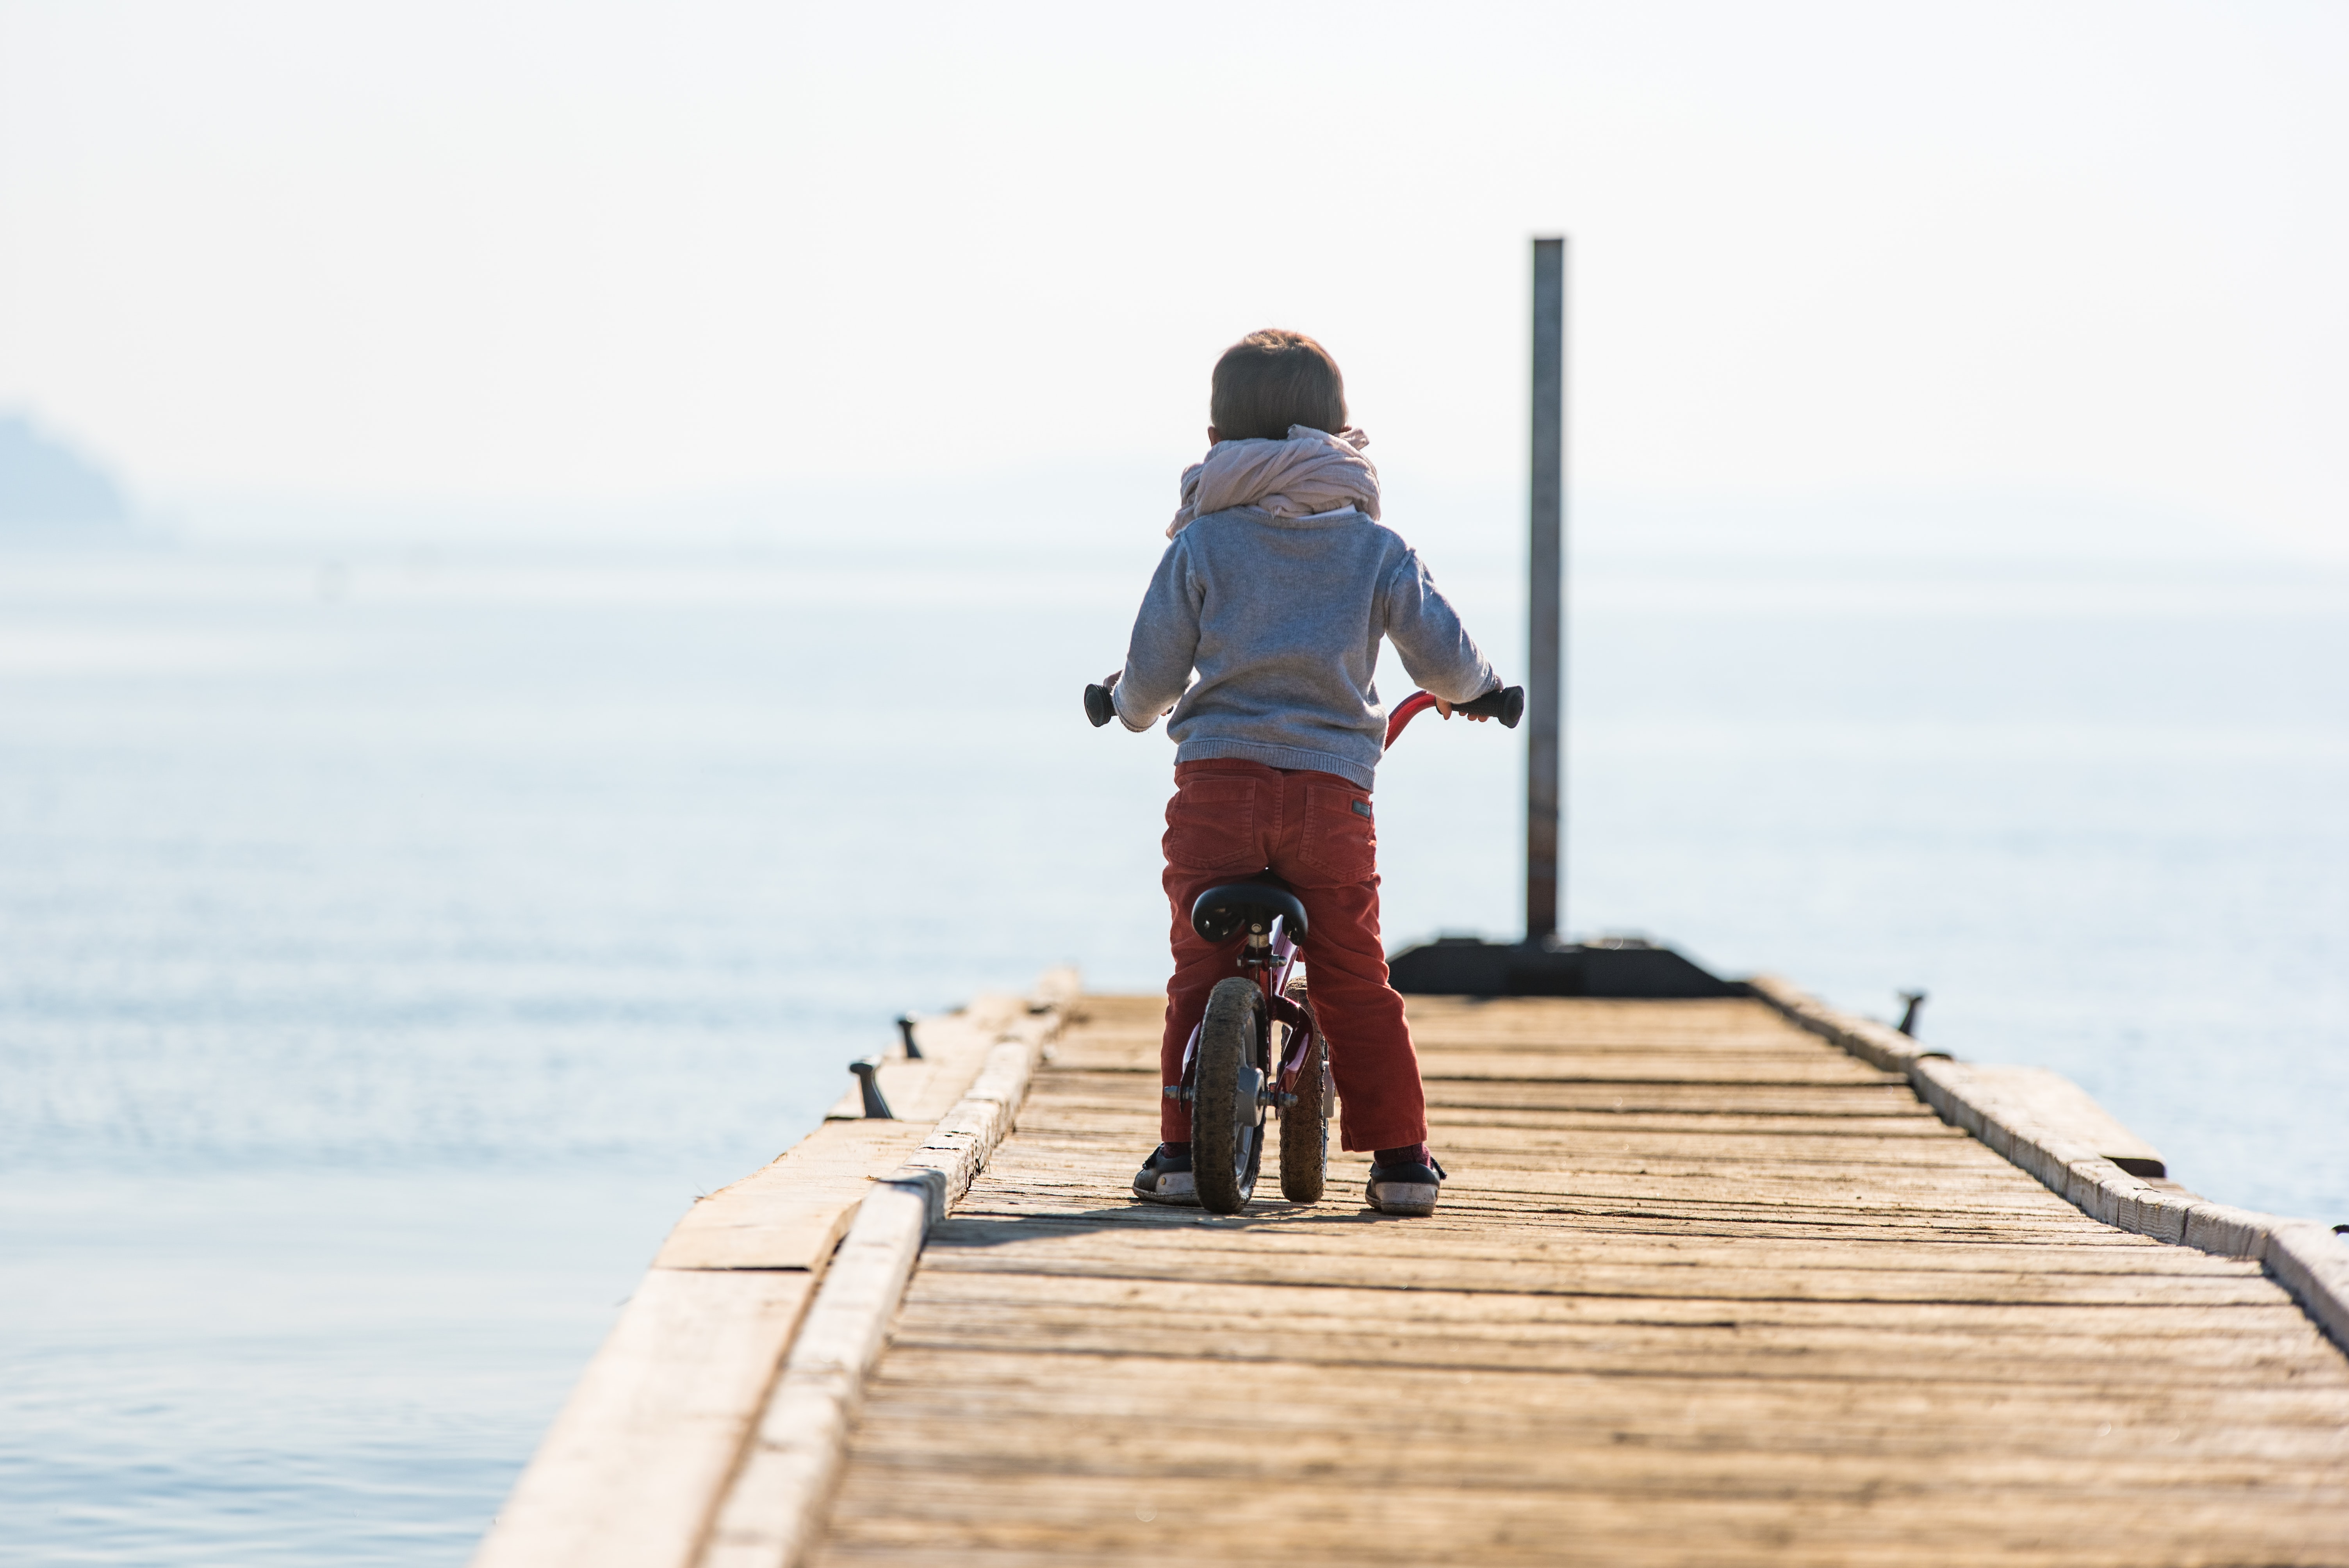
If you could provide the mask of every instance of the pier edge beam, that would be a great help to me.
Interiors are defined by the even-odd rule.
[[[1012,1127],[1050,1040],[1041,1036],[1008,1038],[994,1048],[976,1082],[917,1151],[866,1199],[812,1302],[732,1477],[719,1499],[696,1563],[698,1568],[796,1568],[821,1533],[843,1468],[846,1440],[929,1232],[966,1193]]]
[[[698,1562],[779,1379],[819,1300],[844,1233],[884,1188],[893,1199],[912,1166],[936,1172],[913,1175],[924,1212],[969,1184],[1011,1121],[1007,1112],[994,1139],[972,1137],[971,1099],[1004,1094],[999,1058],[1008,1045],[1023,1047],[1032,1062],[1048,1055],[1081,990],[1074,970],[1049,971],[1025,998],[989,995],[938,1023],[987,1030],[983,1059],[958,1070],[961,1095],[926,1133],[919,1122],[829,1119],[766,1168],[712,1197],[752,1184],[834,1130],[903,1129],[912,1156],[876,1170],[840,1217],[812,1230],[799,1225],[781,1239],[808,1262],[783,1264],[773,1257],[773,1216],[752,1214],[769,1244],[744,1249],[739,1237],[697,1232],[708,1198],[681,1218],[474,1551],[470,1568],[592,1568],[595,1564],[688,1568]],[[664,1435],[648,1449],[642,1428],[648,1414]]]

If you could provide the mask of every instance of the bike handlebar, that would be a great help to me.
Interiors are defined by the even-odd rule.
[[[1465,703],[1454,704],[1453,710],[1475,717],[1496,718],[1506,728],[1516,728],[1521,720],[1526,702],[1522,686],[1504,686]],[[1436,704],[1433,695],[1420,690],[1395,707],[1390,717],[1384,743],[1390,747],[1413,717]],[[1092,727],[1105,727],[1116,714],[1111,688],[1102,684],[1089,684],[1084,689],[1084,710]]]

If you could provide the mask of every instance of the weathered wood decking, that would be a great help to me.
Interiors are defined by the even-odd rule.
[[[1392,1563],[2349,1563],[2349,1362],[2259,1264],[2147,1239],[2095,1221],[1921,1103],[1904,1077],[1867,1066],[1755,1002],[1412,1001],[1440,1152],[1452,1175],[1434,1219],[1396,1222],[1362,1209],[1360,1156],[1335,1164],[1330,1198],[1310,1209],[1265,1198],[1230,1220],[1129,1202],[1124,1183],[1154,1140],[1159,999],[1092,997],[1081,1002],[990,1166],[928,1240],[850,1440],[843,1476],[811,1560],[824,1564]]]

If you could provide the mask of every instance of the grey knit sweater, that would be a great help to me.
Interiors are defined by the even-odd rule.
[[[1356,510],[1288,519],[1251,506],[1201,516],[1176,534],[1164,554],[1138,614],[1114,696],[1119,716],[1129,729],[1143,730],[1168,711],[1177,762],[1236,757],[1282,769],[1329,771],[1369,789],[1382,750],[1385,710],[1372,682],[1381,635],[1392,642],[1408,674],[1423,688],[1451,702],[1470,701],[1501,684],[1414,552],[1396,533]]]

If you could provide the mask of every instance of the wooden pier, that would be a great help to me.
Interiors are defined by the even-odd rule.
[[[1261,1199],[1230,1219],[1132,1202],[1125,1183],[1154,1139],[1160,998],[1066,995],[930,1026],[942,1047],[928,1063],[892,1063],[883,1080],[936,1125],[840,1120],[770,1171],[696,1207],[648,1282],[667,1327],[634,1305],[476,1560],[481,1568],[817,1564],[2341,1564],[2349,1563],[2349,1252],[2325,1229],[2224,1209],[2161,1179],[2155,1157],[2057,1079],[1966,1067],[1764,982],[1752,998],[1680,1001],[1412,998],[1437,1149],[1452,1177],[1433,1219],[1391,1220],[1361,1204],[1362,1157],[1334,1155],[1330,1197],[1312,1208]]]

